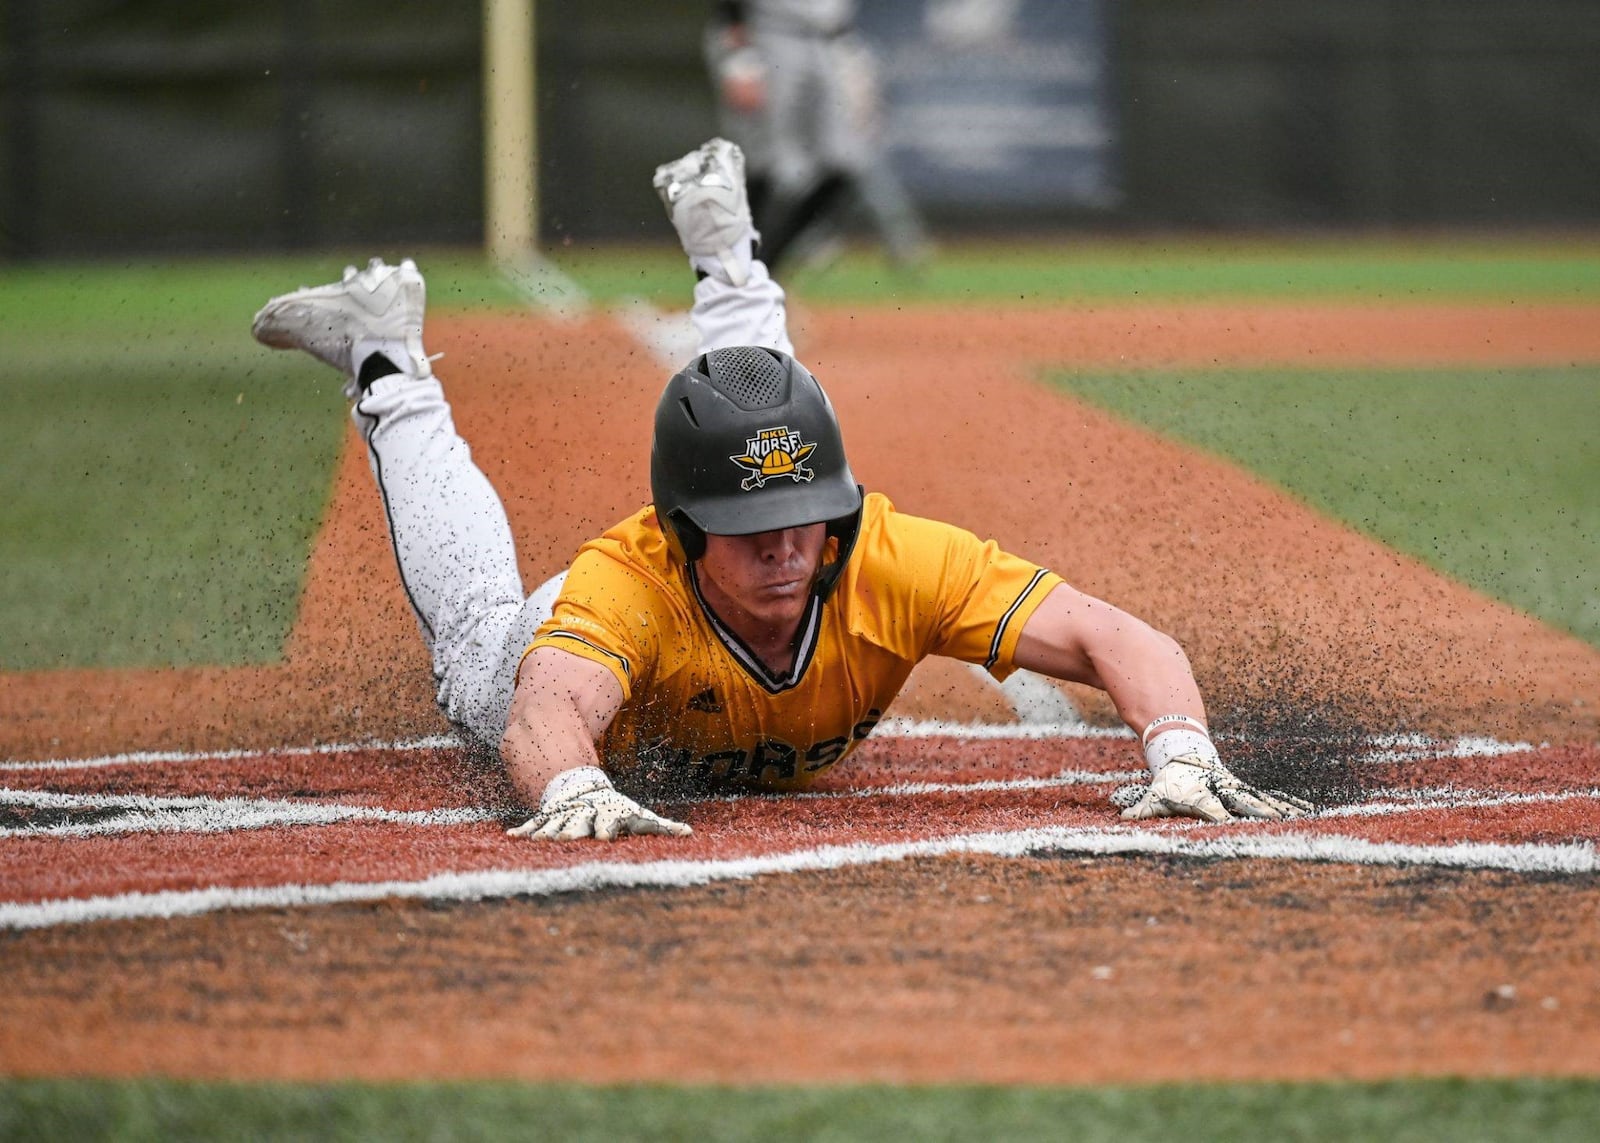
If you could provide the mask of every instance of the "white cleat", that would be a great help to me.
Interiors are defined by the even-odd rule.
[[[742,287],[748,280],[754,234],[745,183],[743,154],[737,144],[715,137],[691,153],[657,168],[652,182],[669,215],[685,252],[693,259],[716,259],[733,285]]]
[[[416,379],[431,377],[431,364],[421,345],[426,296],[424,279],[410,258],[393,267],[374,257],[363,271],[349,265],[340,282],[300,289],[271,299],[254,317],[252,332],[257,341],[272,348],[301,349],[354,379],[367,357],[381,351],[403,374]]]

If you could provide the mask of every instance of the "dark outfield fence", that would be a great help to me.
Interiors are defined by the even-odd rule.
[[[1072,223],[1248,227],[1360,224],[1555,226],[1600,223],[1600,0],[1001,0],[860,0],[866,24],[886,39],[892,152],[939,222],[949,225]],[[291,248],[338,242],[477,243],[482,230],[480,7],[461,0],[0,0],[0,256],[15,257]],[[698,37],[710,0],[544,0],[538,5],[542,220],[545,239],[661,237],[645,174],[654,163],[700,141],[714,125]],[[973,123],[973,138],[1009,138],[1013,152],[984,157],[994,177],[957,179],[933,168],[917,124]],[[953,26],[972,32],[973,18],[1030,50],[1007,65],[1004,47],[934,42]],[[948,115],[951,93],[975,76],[1012,84]]]

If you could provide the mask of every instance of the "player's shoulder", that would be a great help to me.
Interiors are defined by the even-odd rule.
[[[861,523],[844,577],[873,594],[895,594],[897,590],[912,590],[930,578],[940,576],[951,564],[951,557],[977,542],[970,532],[938,520],[900,511],[886,495],[868,492],[863,504]]]
[[[682,594],[681,566],[659,524],[653,506],[647,506],[625,518],[581,546],[569,569],[568,584],[600,580],[614,585],[613,591],[629,585],[628,594],[657,594],[671,599]]]
[[[885,494],[871,492],[864,497],[859,545],[862,549],[880,556],[898,551],[905,544],[928,543],[942,544],[953,540],[972,536],[971,532],[961,526],[936,519],[900,511]]]
[[[594,552],[615,560],[644,567],[653,567],[669,563],[671,557],[667,540],[660,526],[653,506],[647,505],[624,518],[581,546],[580,553]]]

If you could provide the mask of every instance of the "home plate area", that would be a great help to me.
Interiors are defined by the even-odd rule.
[[[0,928],[23,929],[122,918],[190,915],[221,910],[391,899],[463,900],[637,886],[668,887],[956,853],[1014,856],[1060,853],[1484,868],[1558,875],[1600,871],[1600,752],[1584,747],[1401,738],[1377,742],[1355,763],[1363,793],[1296,822],[1210,825],[1183,820],[1123,823],[1109,800],[1115,789],[1143,777],[1126,735],[1083,727],[967,726],[887,722],[822,787],[804,794],[712,797],[662,807],[695,828],[692,838],[534,843],[507,838],[504,830],[522,819],[499,769],[449,739],[211,754],[140,754],[0,765]]]

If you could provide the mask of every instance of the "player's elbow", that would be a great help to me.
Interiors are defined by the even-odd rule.
[[[1145,645],[1144,656],[1181,665],[1184,670],[1189,670],[1190,665],[1186,652],[1180,643],[1169,634],[1141,621],[1139,625],[1143,628],[1141,638]]]

